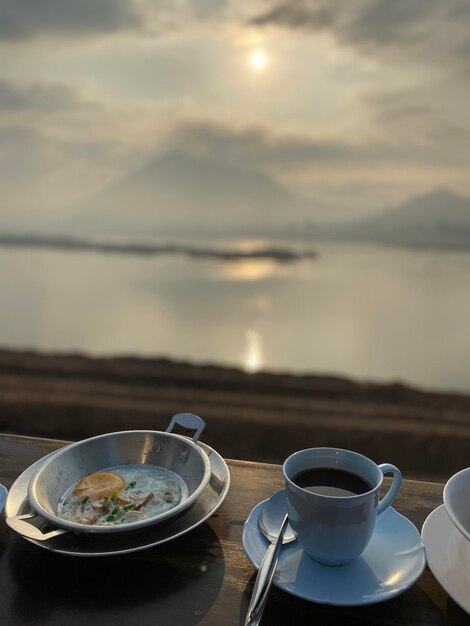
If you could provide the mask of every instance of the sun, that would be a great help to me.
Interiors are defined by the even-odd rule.
[[[261,49],[256,49],[251,51],[248,57],[248,62],[251,69],[256,72],[260,72],[264,71],[267,67],[269,63],[269,58],[265,50]]]

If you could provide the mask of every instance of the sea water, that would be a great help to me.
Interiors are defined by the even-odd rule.
[[[249,371],[265,370],[332,374],[376,381],[399,380],[429,388],[470,391],[470,369],[467,362],[470,351],[470,254],[450,252],[417,251],[368,245],[311,244],[320,257],[281,264],[272,259],[227,261],[170,256],[146,257],[58,251],[0,248],[0,347],[53,351],[81,351],[96,355],[130,354],[146,356],[164,356],[196,362],[238,366]]]

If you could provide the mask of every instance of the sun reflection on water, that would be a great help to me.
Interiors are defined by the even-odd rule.
[[[280,264],[274,260],[270,259],[258,259],[254,260],[248,259],[226,262],[219,266],[219,273],[223,279],[228,280],[256,281],[273,275],[279,272],[280,268]]]
[[[243,359],[243,369],[248,373],[255,373],[261,370],[264,364],[264,360],[261,336],[255,329],[248,329],[245,334],[245,351]]]

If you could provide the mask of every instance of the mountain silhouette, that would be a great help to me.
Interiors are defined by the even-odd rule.
[[[446,189],[438,189],[427,194],[417,197],[369,217],[353,221],[333,224],[318,224],[312,227],[312,234],[317,238],[338,241],[365,241],[411,247],[422,247],[448,249],[470,249],[470,199]]]
[[[374,224],[383,228],[401,228],[405,226],[417,226],[423,228],[433,228],[444,223],[453,224],[470,224],[470,199],[466,198],[446,189],[438,189],[430,193],[412,199],[394,208],[385,211],[365,221],[370,224]]]
[[[92,223],[94,231],[148,236],[168,232],[172,234],[181,230],[187,234],[189,229],[199,232],[224,232],[228,234],[238,227],[252,228],[258,231],[264,224],[282,223],[291,212],[306,211],[307,203],[266,174],[248,167],[243,167],[225,160],[217,160],[203,156],[186,155],[180,152],[171,152],[153,158],[140,168],[132,172],[88,201],[86,211],[81,206],[76,215],[81,224]]]

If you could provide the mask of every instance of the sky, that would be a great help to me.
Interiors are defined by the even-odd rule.
[[[223,0],[0,0],[0,229],[30,229],[55,222],[64,230],[106,221],[115,210],[118,224],[140,224],[144,230],[152,220],[200,220],[209,223],[223,203],[225,221],[280,219],[347,219],[370,213],[442,187],[470,196],[470,117],[467,111],[470,93],[470,3],[462,0]]]

